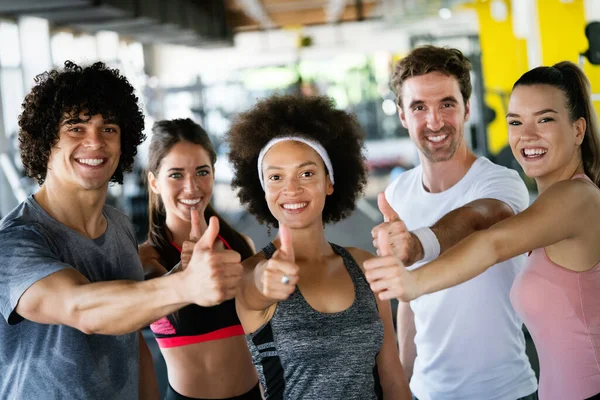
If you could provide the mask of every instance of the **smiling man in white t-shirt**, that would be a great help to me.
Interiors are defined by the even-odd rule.
[[[379,232],[387,230],[392,251],[407,267],[416,268],[448,249],[474,231],[484,229],[528,207],[528,191],[516,172],[494,164],[484,157],[477,158],[468,147],[464,135],[464,126],[469,117],[471,86],[469,61],[459,50],[426,46],[414,50],[396,64],[392,82],[396,93],[400,119],[418,149],[421,165],[400,175],[379,198],[379,205],[386,221],[373,229],[374,245],[379,248]],[[508,266],[495,266],[475,279],[455,287],[422,297],[409,303],[400,303],[398,311],[398,335],[401,359],[414,396],[420,400],[483,400],[537,399],[537,382],[526,355],[522,323],[511,306],[509,292],[514,279],[523,263],[522,256],[505,262]],[[374,279],[369,279],[375,291]]]

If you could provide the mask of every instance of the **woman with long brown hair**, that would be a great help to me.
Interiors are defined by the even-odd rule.
[[[550,67],[538,67],[526,73],[515,83],[510,99],[507,117],[510,145],[514,155],[526,174],[536,180],[540,196],[526,210],[487,229],[474,233],[430,263],[409,272],[394,256],[389,246],[388,231],[380,233],[377,240],[381,257],[365,262],[366,275],[374,291],[383,299],[396,297],[406,301],[462,283],[482,273],[493,265],[521,254],[529,254],[528,264],[516,279],[511,291],[511,302],[532,335],[540,360],[539,398],[543,400],[581,399],[600,398],[600,247],[597,242],[600,235],[600,139],[596,117],[591,100],[589,82],[582,71],[571,62],[562,62]]]
[[[198,239],[208,230],[213,229],[214,217],[218,218],[218,236],[213,245],[213,249],[240,253],[242,260],[254,254],[252,241],[231,227],[223,218],[218,215],[210,203],[213,188],[216,153],[206,132],[190,119],[176,119],[156,122],[152,128],[153,132],[149,152],[148,174],[150,219],[148,241],[140,246],[139,252],[147,279],[171,273],[185,267],[187,253],[185,249],[190,242]],[[151,326],[167,365],[169,382],[167,399],[261,399],[258,381],[236,312],[234,300],[228,300],[215,307],[187,306],[155,322]]]

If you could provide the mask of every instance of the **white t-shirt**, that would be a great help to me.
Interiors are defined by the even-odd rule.
[[[415,316],[417,356],[410,385],[412,393],[420,400],[515,400],[533,393],[537,388],[536,378],[525,352],[525,340],[522,331],[522,322],[512,307],[508,296],[514,279],[524,263],[524,256],[520,256],[494,266],[475,278],[458,286],[420,297],[410,303]],[[421,165],[399,176],[386,190],[386,198],[410,230],[434,225],[439,219],[451,211],[477,199],[491,198],[500,200],[510,206],[516,214],[529,205],[528,191],[516,171],[496,165],[482,157],[477,159],[464,177],[452,187],[442,193],[429,193],[423,188]],[[410,268],[417,268],[423,264],[417,263]]]

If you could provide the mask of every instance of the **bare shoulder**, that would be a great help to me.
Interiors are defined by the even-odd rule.
[[[138,254],[141,260],[149,260],[154,259],[158,260],[160,258],[158,253],[156,249],[149,244],[148,242],[144,242],[138,246]]]
[[[365,261],[374,257],[375,257],[375,255],[369,252],[359,248],[353,247],[345,247],[345,250],[349,252],[350,254],[355,260],[360,267],[364,270],[363,265],[364,261]]]
[[[247,242],[250,247],[253,253],[254,252],[257,250],[253,241],[250,237],[240,233],[240,234],[245,241]]]
[[[592,183],[583,179],[572,179],[558,182],[553,184],[538,197],[538,200],[545,202],[559,203],[568,202],[574,205],[592,204],[597,205],[600,203],[600,190]]]
[[[266,258],[263,252],[261,251],[246,259],[242,261],[242,265],[247,269],[254,269],[261,261],[266,260]]]

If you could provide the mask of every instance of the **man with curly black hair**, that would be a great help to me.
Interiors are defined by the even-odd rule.
[[[145,282],[132,226],[124,214],[105,204],[109,182],[122,183],[124,172],[131,169],[137,147],[143,140],[144,119],[133,88],[124,76],[100,63],[84,68],[66,61],[64,71],[55,70],[39,75],[31,92],[26,96],[19,121],[21,154],[27,174],[39,182],[42,187],[7,215],[0,224],[0,312],[8,323],[0,325],[0,398],[87,399],[118,399],[157,398],[158,390],[149,351],[138,330],[152,322],[188,304],[213,305],[233,296],[242,271],[239,254],[227,256],[232,260],[225,275],[221,261],[224,256],[211,249],[219,227],[213,222],[194,248],[194,254],[184,272]]]
[[[339,221],[351,213],[366,184],[367,173],[363,156],[363,134],[355,118],[335,107],[330,99],[322,97],[275,96],[257,103],[253,109],[240,115],[229,131],[230,156],[234,169],[233,187],[239,188],[239,198],[260,221],[280,227],[277,238],[259,253],[244,261],[245,275],[236,299],[237,310],[267,399],[338,399],[355,400],[378,399],[410,399],[408,385],[404,378],[395,343],[390,303],[376,299],[366,282],[361,266],[372,254],[356,248],[346,248],[327,242],[323,224]]]

